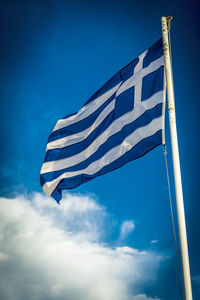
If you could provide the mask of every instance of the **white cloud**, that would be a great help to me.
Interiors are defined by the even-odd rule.
[[[153,240],[152,239],[151,244],[155,244],[158,243],[158,240]]]
[[[139,294],[141,295],[136,295],[138,296],[134,297],[134,300],[159,300],[157,297],[155,298],[148,297],[144,294]]]
[[[131,220],[128,220],[124,221],[121,225],[120,235],[119,239],[122,240],[126,239],[131,232],[135,229],[135,225],[133,221]]]
[[[50,199],[40,194],[34,194],[31,198],[20,196],[13,199],[1,198],[0,215],[0,299],[9,300],[31,300],[35,299],[44,300],[106,300],[110,299],[121,300],[159,300],[147,297],[143,292],[142,287],[152,284],[156,279],[156,272],[161,259],[160,255],[150,252],[141,251],[126,246],[114,248],[107,246],[103,243],[104,230],[109,220],[109,216],[105,208],[98,204],[96,200],[89,196],[67,194],[59,206]]]
[[[4,253],[0,252],[0,261],[3,261],[8,259],[8,255]]]

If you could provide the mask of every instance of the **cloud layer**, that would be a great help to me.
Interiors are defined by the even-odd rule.
[[[50,300],[111,300],[153,300],[143,293],[143,287],[152,284],[156,278],[156,273],[161,257],[157,254],[143,251],[125,246],[111,248],[103,242],[107,226],[109,222],[109,216],[105,209],[91,196],[87,196],[67,194],[59,206],[44,195],[35,193],[32,197],[19,196],[13,199],[1,198],[0,215],[0,299],[9,300],[41,299]]]
[[[119,239],[122,240],[126,239],[127,236],[135,229],[135,225],[133,221],[131,220],[126,220],[128,221],[124,221],[121,225],[121,228],[120,235]]]

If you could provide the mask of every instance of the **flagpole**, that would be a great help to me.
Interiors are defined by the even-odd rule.
[[[191,282],[189,261],[188,250],[186,229],[184,208],[183,199],[182,185],[180,167],[179,155],[177,135],[176,122],[175,112],[174,95],[173,82],[171,61],[170,57],[169,48],[168,35],[167,20],[166,16],[161,18],[162,27],[163,45],[165,64],[165,70],[167,87],[169,119],[172,151],[173,163],[174,177],[176,197],[177,214],[178,222],[178,226],[180,243],[181,257],[182,263],[183,279],[185,295],[185,300],[192,300],[192,295]]]

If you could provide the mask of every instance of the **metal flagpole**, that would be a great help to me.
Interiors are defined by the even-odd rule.
[[[182,264],[183,277],[185,296],[185,300],[192,300],[192,295],[191,282],[189,262],[188,250],[186,230],[185,219],[184,207],[183,200],[182,185],[180,167],[179,155],[177,135],[176,122],[175,112],[173,83],[172,70],[170,55],[169,50],[168,33],[167,22],[169,19],[165,17],[161,18],[162,27],[163,45],[165,64],[165,70],[167,86],[168,104],[169,117],[170,129],[171,141],[173,162],[174,178],[175,183],[176,201],[177,210],[178,224],[180,244]]]

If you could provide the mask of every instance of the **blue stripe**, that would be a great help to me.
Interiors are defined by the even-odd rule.
[[[98,176],[100,176],[116,169],[117,169],[131,161],[136,159],[142,156],[148,152],[162,143],[162,130],[159,130],[159,131],[150,137],[144,139],[140,142],[133,148],[115,161],[101,169],[100,171],[92,175],[82,174],[71,178],[63,179],[61,181],[51,195],[58,203],[62,197],[62,190],[75,188],[88,181]]]
[[[147,125],[154,119],[160,117],[162,114],[162,104],[158,104],[157,106],[150,110],[147,110],[143,115],[133,122],[124,126],[121,131],[115,134],[108,139],[105,143],[101,145],[97,151],[88,158],[80,163],[71,167],[56,171],[45,173],[41,175],[41,182],[43,183],[48,182],[53,180],[65,172],[71,172],[81,170],[87,168],[90,164],[99,159],[103,156],[110,150],[115,147],[119,145],[123,142],[125,138],[135,131],[137,129]],[[66,158],[65,154],[64,157]],[[56,158],[59,159],[61,158]]]

